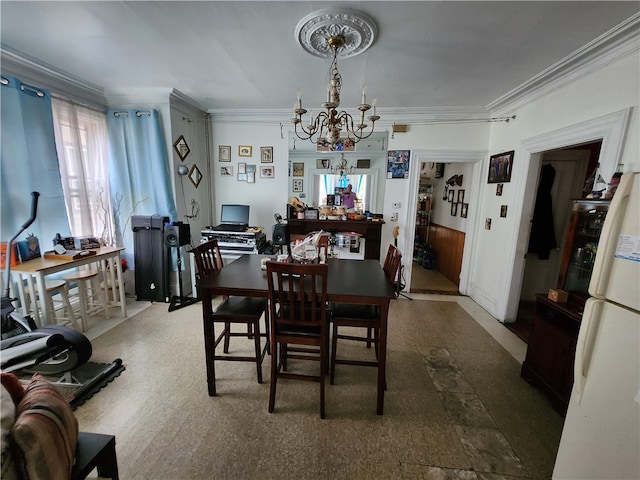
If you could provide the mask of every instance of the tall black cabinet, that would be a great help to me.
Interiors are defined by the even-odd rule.
[[[136,300],[142,300],[164,302],[170,302],[170,277],[171,255],[170,247],[165,243],[165,225],[170,221],[168,217],[157,215],[150,216],[132,216],[132,227],[134,238],[134,264]]]

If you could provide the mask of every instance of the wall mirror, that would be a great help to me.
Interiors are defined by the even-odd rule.
[[[369,171],[369,173],[358,173],[346,175],[346,179],[342,178],[340,174],[329,174],[321,170],[315,170],[312,175],[313,180],[310,186],[309,196],[313,205],[319,206],[328,204],[327,195],[332,195],[336,193],[336,189],[344,188],[349,184],[353,185],[353,190],[359,198],[355,208],[365,211],[377,211],[378,207],[377,202],[378,198],[378,176],[377,171]]]
[[[174,148],[176,152],[183,162],[190,153],[190,149],[183,135],[180,135],[174,144]]]

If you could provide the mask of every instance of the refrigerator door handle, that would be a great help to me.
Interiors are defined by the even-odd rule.
[[[589,293],[594,296],[600,297],[604,297],[612,264],[611,260],[613,259],[617,246],[618,235],[620,234],[620,225],[624,217],[629,199],[632,193],[634,176],[631,174],[627,175],[622,175],[620,182],[605,219],[598,244],[598,251],[593,268],[591,280],[589,287]]]
[[[577,342],[574,369],[574,384],[573,391],[579,404],[581,402],[587,380],[597,330],[599,326],[602,309],[604,305],[604,301],[596,298],[589,298],[586,302]]]

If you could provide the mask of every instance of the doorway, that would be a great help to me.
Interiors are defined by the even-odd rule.
[[[437,179],[435,173],[427,174],[432,179],[431,188],[433,201],[431,207],[435,220],[440,216],[439,222],[443,223],[453,231],[461,232],[462,247],[456,250],[462,255],[458,283],[438,274],[437,270],[425,269],[415,261],[409,260],[404,265],[407,284],[407,291],[421,293],[426,290],[430,293],[459,294],[467,295],[469,271],[471,260],[470,255],[477,227],[474,216],[480,202],[482,165],[487,156],[487,151],[425,150],[412,153],[412,177],[416,180],[410,184],[408,195],[410,207],[408,211],[407,227],[404,231],[404,239],[403,243],[410,254],[406,256],[411,260],[417,231],[420,226],[420,212],[419,199],[424,166],[428,169],[439,163],[443,164],[444,170]],[[454,213],[450,199],[443,200],[446,180],[454,175],[461,175],[462,185],[455,184],[455,203],[459,198],[467,205],[462,216],[462,208],[457,208]],[[430,277],[422,280],[421,276]],[[459,194],[459,190],[465,191]]]
[[[596,171],[602,143],[598,141],[578,146],[553,150],[541,153],[536,188],[538,192],[542,169],[550,169],[553,173],[554,177],[550,192],[554,231],[556,246],[550,249],[548,256],[530,252],[525,255],[524,272],[516,321],[505,325],[524,341],[528,342],[535,310],[535,295],[556,287],[560,268],[560,263],[571,213],[571,200],[585,197],[589,190],[585,185]]]

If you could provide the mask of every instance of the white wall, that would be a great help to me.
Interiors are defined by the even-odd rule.
[[[220,206],[224,203],[250,204],[250,224],[263,227],[270,241],[275,212],[285,216],[288,197],[288,144],[286,129],[282,139],[280,126],[227,123],[214,123],[212,125],[212,156],[210,160],[213,174],[214,225],[219,224]],[[273,163],[268,165],[275,167],[275,176],[271,178],[260,178],[259,169],[261,165],[260,158],[260,150],[261,146],[273,146]],[[241,182],[237,180],[238,163],[256,164],[256,183]],[[231,162],[218,162],[218,145],[231,145]],[[252,145],[252,157],[238,157],[238,145]],[[233,166],[233,176],[220,176],[221,166]]]
[[[528,237],[528,230],[522,234],[522,229],[528,228],[529,222],[522,215],[527,215],[531,207],[525,201],[528,185],[527,181],[531,159],[522,146],[529,139],[547,133],[551,135],[556,131],[576,125],[578,131],[582,123],[632,107],[628,131],[619,161],[625,165],[625,171],[639,170],[638,162],[640,157],[638,107],[640,102],[639,57],[638,52],[582,77],[513,112],[517,116],[515,120],[505,124],[493,124],[489,144],[490,155],[510,150],[515,150],[512,181],[504,185],[503,197],[495,197],[495,185],[484,184],[480,206],[476,219],[478,225],[483,225],[485,218],[492,218],[492,230],[485,230],[483,226],[478,228],[470,273],[470,296],[500,321],[515,319],[514,303],[517,299],[522,273],[521,269],[523,253],[518,245],[523,246],[522,239]],[[499,204],[509,204],[509,216],[505,219],[499,219]],[[619,159],[601,158],[601,163],[616,164]],[[487,174],[487,164],[482,174]],[[608,181],[611,175],[604,175]]]

